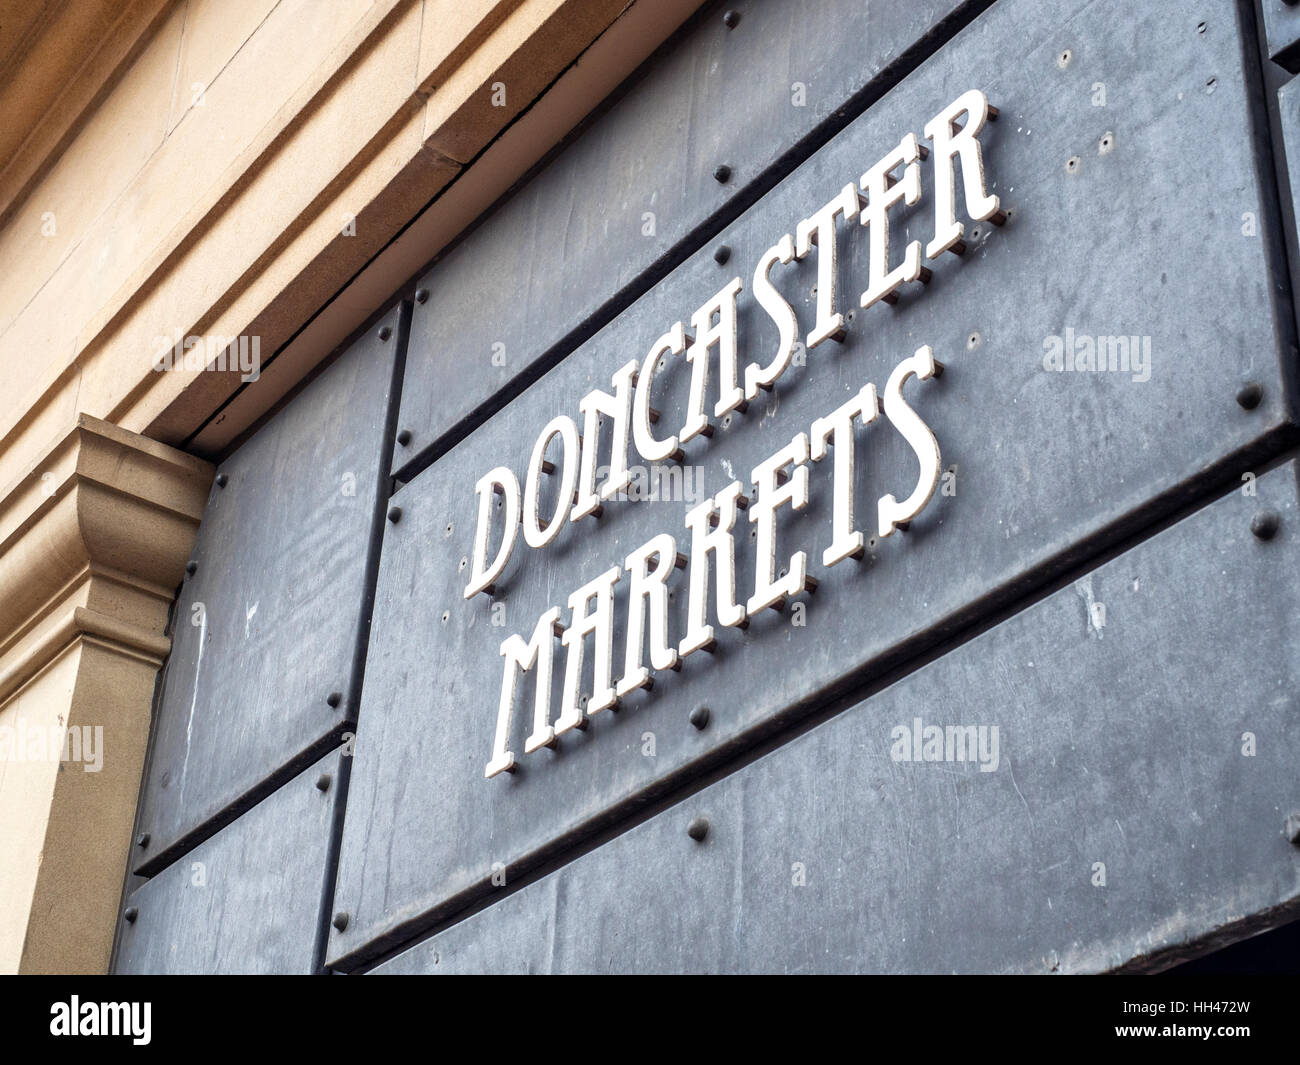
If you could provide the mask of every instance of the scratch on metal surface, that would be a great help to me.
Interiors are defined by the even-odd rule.
[[[200,640],[191,703],[187,720],[185,751],[181,775],[178,804],[183,806],[186,779],[192,739],[192,728],[197,700],[197,695],[201,674],[202,659],[206,641],[206,631],[207,613],[205,608],[203,612],[200,627]]]
[[[1085,610],[1088,632],[1099,640],[1103,638],[1103,630],[1105,623],[1105,605],[1094,598],[1092,575],[1090,574],[1074,583],[1075,590],[1085,604]]]
[[[1014,766],[1012,760],[1008,757],[1007,762],[1010,778],[1017,794],[1020,798],[1025,808],[1031,824],[1031,830],[1035,826],[1032,812],[1019,787],[1014,774]]]
[[[737,837],[737,842],[734,852],[735,858],[732,868],[732,904],[734,916],[733,933],[737,945],[745,943],[745,904],[744,882],[746,833],[745,826],[749,820],[746,814],[748,789],[742,788],[741,801],[741,816],[735,819],[735,829]],[[741,956],[738,948],[734,956]]]
[[[550,904],[551,916],[549,924],[545,965],[543,971],[547,974],[555,974],[555,960],[556,942],[558,935],[562,897],[560,877],[551,877]]]

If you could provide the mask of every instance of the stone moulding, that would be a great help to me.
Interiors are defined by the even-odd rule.
[[[82,413],[72,428],[0,495],[0,700],[6,699],[82,632],[115,642],[157,663],[167,654],[166,615],[196,535],[213,472],[210,464]]]

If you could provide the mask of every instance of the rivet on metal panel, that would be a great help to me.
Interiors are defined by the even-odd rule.
[[[1239,405],[1246,410],[1253,410],[1260,404],[1263,394],[1262,386],[1254,381],[1243,386],[1237,394],[1236,399]]]
[[[1266,510],[1256,514],[1251,523],[1251,532],[1259,539],[1265,541],[1273,539],[1280,526],[1280,517],[1276,511]]]
[[[966,345],[969,351],[976,348],[981,344],[982,340],[981,334],[977,331],[973,331],[968,336]]]
[[[136,920],[138,916],[138,907],[131,906],[126,908],[123,914],[125,920],[129,923],[133,924]]]
[[[731,254],[731,250],[729,246],[724,244],[719,246],[715,251],[713,256],[716,262],[720,265],[724,265],[729,261]]]
[[[703,817],[697,817],[690,822],[687,833],[691,839],[697,842],[703,841],[708,834],[710,827],[709,821]]]
[[[1072,156],[1066,161],[1065,168],[1068,173],[1073,174],[1079,171],[1081,159],[1077,156]]]
[[[1107,154],[1113,149],[1114,143],[1114,136],[1113,132],[1107,131],[1102,137],[1099,142],[1099,154],[1103,155]]]
[[[1289,842],[1300,847],[1300,810],[1287,815],[1284,824],[1284,831]]]
[[[415,295],[415,299],[418,304],[422,304],[427,301],[429,294],[428,289],[421,288],[416,291]]]
[[[196,561],[190,560],[186,565],[185,570],[186,574],[192,576],[197,572],[198,565]]]
[[[340,911],[335,914],[332,923],[334,928],[340,932],[345,931],[348,926],[350,919],[349,914],[344,911]]]
[[[318,776],[315,787],[320,791],[327,792],[332,782],[332,776],[327,773],[323,773]]]
[[[228,483],[228,475],[224,473],[219,473],[216,478],[216,483],[219,488],[225,488]]]
[[[380,341],[386,341],[391,338],[392,332],[391,327],[386,325],[379,328],[378,334]]]
[[[398,523],[400,521],[402,514],[402,510],[399,506],[394,506],[389,509],[387,516],[389,521],[394,524]]]
[[[151,839],[150,834],[146,832],[139,835],[136,842],[138,847],[142,848],[147,848]]]
[[[734,29],[738,24],[740,20],[740,13],[735,10],[728,10],[723,17],[723,23],[729,29]]]
[[[413,433],[408,429],[402,429],[397,435],[397,441],[399,445],[404,447],[409,445],[412,439]]]
[[[326,701],[328,706],[331,708],[338,708],[342,701],[342,693],[336,691],[330,693],[327,697]]]
[[[731,169],[729,165],[725,164],[719,164],[713,172],[714,179],[721,183],[725,183],[731,178]]]
[[[697,706],[691,712],[689,716],[690,723],[698,730],[704,730],[708,725],[710,718],[710,709],[706,706]]]
[[[1068,66],[1072,58],[1072,53],[1070,49],[1065,49],[1058,55],[1057,64],[1059,68],[1064,69]]]

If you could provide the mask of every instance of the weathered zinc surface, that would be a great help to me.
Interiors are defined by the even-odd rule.
[[[842,693],[1154,519],[1219,476],[1236,473],[1291,421],[1290,310],[1276,304],[1277,220],[1251,145],[1252,100],[1234,8],[1206,18],[1177,6],[1002,0],[737,220],[718,239],[731,253],[720,265],[710,244],[395,496],[402,518],[386,532],[336,904],[352,916],[346,931],[331,933],[330,956],[345,969],[496,890],[493,879],[516,877]],[[968,88],[981,88],[1002,113],[981,135],[988,183],[1011,213],[1004,227],[971,226],[967,255],[935,261],[931,285],[907,292],[897,306],[855,311],[843,344],[822,344],[746,412],[686,445],[689,480],[671,501],[608,502],[603,518],[583,518],[543,552],[519,547],[492,601],[462,599],[475,520],[474,481],[501,462],[521,475],[540,428],[557,413],[578,414],[578,401],[739,273],[745,280],[762,252]],[[530,633],[540,614],[658,532],[682,533],[687,507],[738,477],[870,381],[880,389],[893,366],[925,343],[947,367],[942,378],[909,385],[909,400],[940,441],[947,486],[904,534],[868,544],[864,561],[820,566],[831,524],[827,471],[814,468],[808,508],[782,516],[777,558],[803,547],[821,587],[799,613],[765,611],[744,630],[720,629],[716,655],[700,655],[557,747],[528,754],[515,774],[487,779],[506,635]],[[907,492],[917,473],[908,447],[884,425],[858,430],[858,497]],[[1135,362],[1128,372],[1054,371],[1044,364],[1054,345],[1131,337]],[[766,787],[780,794],[858,787],[849,753]],[[852,310],[868,276],[866,237],[840,231],[842,309]],[[817,281],[815,255],[774,278],[810,329]],[[894,217],[894,241],[930,238],[932,170],[925,166],[921,204]],[[1004,873],[1013,897],[1058,898],[1046,862]],[[994,657],[961,673],[962,698],[1000,698],[1006,689]],[[739,335],[763,352],[775,343],[775,330],[747,297],[739,307]],[[684,363],[662,374],[664,425],[680,425],[688,374]],[[737,585],[753,584],[753,543],[739,522]],[[997,831],[1035,834],[1046,789],[1022,822],[1008,819]],[[948,836],[935,804],[917,814],[914,832]],[[864,939],[853,947],[865,967],[896,964]],[[979,965],[988,958],[974,950],[945,965],[918,951],[916,966]],[[947,883],[931,901],[974,920]],[[680,637],[685,595],[680,581],[669,614]],[[521,751],[530,712],[516,713],[512,749]],[[691,709],[712,707],[707,729],[687,724]],[[1113,669],[1150,670],[1149,659],[1125,656]],[[1238,405],[1240,389],[1260,385],[1259,403]],[[1256,233],[1243,233],[1244,212],[1262,220]],[[1134,39],[1144,41],[1143,62],[1131,61]],[[885,936],[879,922],[853,934]],[[1095,637],[1075,627],[1072,647]],[[1147,758],[1144,733],[1130,757]],[[1112,711],[1104,727],[1128,730]],[[1009,768],[989,788],[1008,787]]]
[[[187,577],[176,607],[172,649],[155,723],[137,830],[149,840],[134,850],[133,867],[151,874],[180,850],[324,751],[355,716],[360,661],[368,624],[367,589],[377,557],[376,526],[386,493],[392,398],[403,313],[396,308],[308,386],[220,467],[194,550],[194,572]]]
[[[1285,815],[1300,805],[1295,720],[1300,707],[1300,586],[1291,577],[1300,565],[1300,517],[1294,462],[1258,478],[1254,497],[1232,492],[963,646],[606,844],[380,966],[378,972],[787,972],[1100,971],[1131,963],[1159,967],[1196,939],[1236,931],[1247,916],[1278,923],[1300,911],[1300,853],[1282,833]],[[977,726],[968,761],[951,760],[961,749],[945,735],[936,751],[910,745],[912,733],[933,726]],[[1271,541],[1253,535],[1251,522],[1270,511],[1281,518]],[[709,824],[701,842],[687,834],[698,818]]]
[[[335,751],[297,775],[247,812],[133,892],[126,901],[127,918],[121,926],[114,971],[121,973],[311,973],[319,967],[315,956],[326,877],[330,834],[340,793],[341,755]]]
[[[1289,186],[1283,193],[1289,197],[1293,216],[1300,217],[1300,74],[1281,85],[1277,92],[1279,125],[1282,133],[1285,162],[1285,170],[1288,174]]]
[[[1300,7],[1288,0],[1259,0],[1263,18],[1267,52],[1272,60],[1294,73],[1300,72]]]
[[[559,343],[639,278],[669,262],[721,213],[751,201],[782,157],[800,157],[802,141],[846,107],[858,107],[892,83],[947,25],[967,19],[985,3],[968,0],[911,0],[904,4],[827,0],[814,6],[771,0],[708,5],[685,33],[613,106],[420,281],[430,296],[415,318],[399,427],[412,433],[409,443],[395,447],[393,465],[397,475],[511,384],[529,379]],[[740,13],[733,29],[724,22],[723,10]]]

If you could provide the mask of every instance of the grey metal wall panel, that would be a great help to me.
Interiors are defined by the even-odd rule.
[[[156,718],[137,827],[150,841],[132,852],[136,869],[153,873],[218,817],[228,818],[261,789],[316,757],[355,715],[354,685],[366,630],[367,567],[373,565],[375,526],[386,494],[390,423],[402,311],[397,307],[309,385],[220,467],[193,552],[197,570],[186,579],[178,601],[172,648]],[[337,707],[328,704],[332,692],[340,696]]]
[[[335,751],[305,770],[131,894],[125,906],[134,919],[121,924],[115,972],[163,974],[198,973],[312,973],[331,828],[339,787],[341,755]]]
[[[854,97],[873,86],[909,49],[921,45],[945,20],[982,6],[957,0],[910,0],[906,3],[820,0],[815,4],[752,0],[711,5],[672,51],[656,61],[633,88],[420,282],[430,296],[415,312],[399,426],[412,432],[410,444],[396,446],[392,465],[400,478],[411,463],[510,383],[526,376],[554,345],[731,203],[746,202],[766,170]],[[741,21],[730,31],[723,23],[723,10],[739,11]],[[726,184],[712,176],[719,163],[731,167]]]
[[[1284,154],[1290,187],[1283,190],[1284,195],[1289,196],[1293,217],[1300,218],[1300,76],[1289,80],[1277,90],[1279,125],[1282,133]]]
[[[1294,462],[1260,478],[1254,499],[1234,492],[870,698],[584,856],[387,962],[376,972],[883,972],[988,971],[1071,972],[1166,964],[1196,940],[1296,916],[1300,903],[1300,852],[1282,834],[1286,813],[1299,807],[1300,709],[1300,515]],[[971,762],[895,760],[895,725],[910,731],[917,716],[926,724],[998,726],[999,766],[987,773]],[[1282,516],[1277,537],[1264,543],[1250,532],[1253,516],[1269,508]],[[708,836],[697,844],[685,829],[697,816],[709,820]],[[1095,624],[1094,603],[1106,604],[1105,625]]]
[[[1175,6],[1003,0],[735,223],[725,236],[739,269],[967,87],[982,87],[1003,111],[985,143],[989,179],[1015,213],[1002,230],[978,229],[966,258],[937,263],[929,292],[857,313],[843,345],[819,348],[779,383],[774,397],[687,453],[712,494],[870,380],[881,386],[894,363],[929,342],[948,371],[913,399],[956,475],[957,495],[935,499],[906,535],[871,545],[864,565],[819,566],[829,535],[829,472],[814,468],[809,508],[782,520],[781,549],[806,548],[821,589],[808,601],[805,627],[768,611],[743,633],[723,629],[717,656],[698,655],[647,695],[550,751],[528,755],[513,778],[482,779],[493,736],[504,636],[529,633],[541,612],[660,531],[680,532],[687,502],[610,503],[603,518],[572,525],[544,552],[520,547],[498,589],[499,628],[487,599],[465,604],[461,563],[474,532],[474,480],[499,462],[521,471],[539,428],[557,412],[576,414],[579,399],[732,276],[703,250],[394,498],[404,515],[386,534],[352,792],[342,849],[338,903],[354,920],[331,940],[331,958],[349,965],[490,891],[494,862],[517,874],[942,637],[1158,515],[1256,452],[1289,423],[1290,339],[1273,299],[1275,248],[1241,233],[1240,212],[1255,211],[1263,234],[1274,224],[1255,164],[1240,27],[1223,17],[1200,34],[1197,18]],[[1043,368],[1044,339],[1063,332],[1150,336],[1151,375],[1049,372]],[[911,485],[915,461],[895,432],[877,425],[858,434],[860,500]],[[809,327],[816,265],[810,260],[779,278]],[[864,240],[841,242],[846,304],[866,277]],[[739,333],[768,351],[775,333],[746,300]],[[922,209],[894,227],[897,241],[931,233]],[[1262,402],[1244,411],[1235,398],[1244,381],[1262,384]],[[675,421],[686,384],[680,373],[661,404]],[[691,708],[710,704],[714,719],[703,733],[686,724]],[[1124,108],[1095,108],[1090,87],[1100,80]],[[754,574],[742,531],[737,581],[743,590]],[[1149,42],[1142,63],[1130,62],[1133,38]],[[657,738],[654,758],[641,755],[646,732]],[[679,638],[685,595],[677,595],[674,634]],[[513,750],[528,729],[519,712]]]
[[[1258,0],[1262,11],[1267,51],[1272,60],[1294,73],[1300,73],[1300,6],[1285,0]]]

